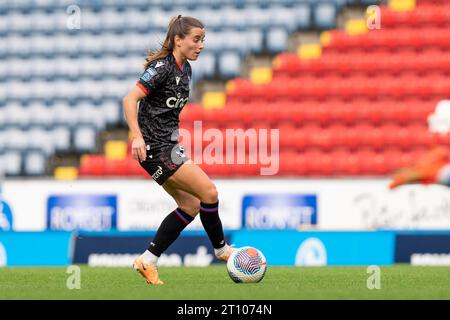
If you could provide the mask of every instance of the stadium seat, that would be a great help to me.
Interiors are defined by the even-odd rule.
[[[190,62],[193,72],[193,76],[194,82],[201,79],[211,77],[216,74],[216,56],[211,53],[205,52],[200,55],[197,61]],[[235,60],[232,62],[236,64]],[[240,66],[240,62],[238,65]]]
[[[3,134],[4,147],[7,149],[10,148],[10,149],[25,150],[28,146],[29,148],[29,143],[26,131],[22,127],[9,125],[4,127]]]
[[[98,155],[83,155],[80,160],[80,164],[79,173],[80,176],[103,176],[105,173],[105,167],[106,159],[104,156]]]
[[[78,168],[71,166],[61,166],[54,169],[54,176],[55,180],[66,180],[64,181],[71,180],[76,180],[78,177]]]
[[[322,29],[329,29],[335,27],[337,22],[337,7],[333,2],[322,1],[315,4],[313,15],[315,27]]]
[[[306,168],[302,167],[303,168],[298,168],[298,158],[299,156],[297,152],[293,150],[288,150],[290,151],[285,151],[280,153],[279,160],[279,170],[280,174],[285,175],[292,176],[298,174],[300,170],[304,171],[305,173],[307,172]],[[306,170],[301,170],[304,169]]]
[[[303,2],[299,2],[295,7],[291,8],[292,11],[295,15],[295,19],[297,26],[298,29],[307,29],[312,27],[312,11],[311,6],[307,3]]]
[[[69,127],[64,125],[55,125],[49,130],[52,141],[51,144],[56,152],[64,152],[69,150],[71,146],[71,131]]]
[[[27,129],[27,134],[28,146],[37,150],[42,153],[46,156],[52,155],[55,151],[54,140],[50,131],[42,126],[34,126]]]
[[[329,154],[330,158],[333,159],[332,168],[332,174],[335,176],[354,176],[361,175],[362,171],[359,164],[359,157],[346,149],[338,148],[334,148]]]
[[[124,160],[127,154],[127,143],[120,140],[110,140],[106,142],[105,147],[105,155],[108,161],[109,160]]]
[[[24,154],[23,163],[24,161],[24,174],[28,176],[41,176],[46,174],[47,159],[44,153],[41,152],[40,149],[32,150],[34,149],[28,149]]]
[[[90,152],[95,150],[96,146],[96,130],[94,126],[90,124],[82,124],[74,128],[73,139],[75,150],[82,152]]]
[[[219,73],[225,77],[232,77],[238,75],[240,72],[240,57],[238,53],[231,51],[227,52],[225,52],[221,54],[218,60],[218,67]]]
[[[271,28],[267,33],[267,42],[266,40],[268,50],[271,52],[280,52],[286,48],[287,47],[288,37],[289,36],[287,31],[283,28]]]
[[[4,173],[6,177],[11,176],[18,176],[22,175],[23,161],[22,155],[20,151],[16,149],[9,149],[5,148],[3,152]]]

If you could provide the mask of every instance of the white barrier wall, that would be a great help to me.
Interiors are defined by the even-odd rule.
[[[311,226],[323,230],[362,230],[382,228],[403,229],[450,229],[450,189],[443,186],[407,186],[391,191],[387,187],[389,181],[385,179],[375,180],[363,179],[345,180],[252,179],[248,180],[214,180],[219,192],[221,217],[225,229],[239,229],[242,225],[242,209],[244,197],[255,196],[270,199],[279,195],[292,195],[303,202],[308,197],[308,201],[298,207],[288,208],[276,203],[269,208],[261,208],[246,212],[247,221],[273,228],[295,228],[296,223],[302,219],[304,226],[305,214],[313,210],[316,215],[316,223]],[[177,206],[172,198],[155,182],[147,180],[86,180],[66,182],[41,180],[31,181],[16,181],[4,181],[0,213],[0,230],[8,229],[9,220],[14,231],[41,231],[50,226],[60,230],[69,229],[74,226],[83,226],[90,230],[98,231],[110,228],[112,219],[119,230],[147,230],[156,229],[164,217]],[[192,230],[201,229],[200,219],[196,219],[188,228]],[[53,221],[48,222],[48,211],[50,206]],[[83,204],[83,197],[93,198]],[[309,202],[312,198],[316,203]]]

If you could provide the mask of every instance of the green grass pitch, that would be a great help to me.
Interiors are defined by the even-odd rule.
[[[189,300],[202,299],[252,299],[359,299],[450,299],[450,267],[420,267],[405,265],[381,267],[381,288],[369,290],[366,283],[370,275],[365,267],[269,267],[264,279],[258,284],[236,284],[228,277],[225,265],[216,265],[205,268],[183,267],[160,267],[160,276],[166,285],[155,287],[148,285],[142,277],[131,268],[94,268],[81,265],[81,289],[67,290],[67,280],[71,275],[66,273],[67,268],[56,267],[52,268],[8,267],[0,268],[0,299],[159,299]]]

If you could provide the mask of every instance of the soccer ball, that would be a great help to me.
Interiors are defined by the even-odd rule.
[[[255,248],[246,246],[246,247],[238,248],[231,254],[227,262],[227,270],[230,277],[234,282],[239,283],[254,283],[258,282],[262,280],[266,272],[267,264],[265,257],[262,252]]]

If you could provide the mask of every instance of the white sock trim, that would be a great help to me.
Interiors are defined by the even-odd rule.
[[[158,260],[159,257],[158,257],[149,251],[147,250],[141,255],[145,262],[151,264],[156,264]]]
[[[214,251],[216,256],[220,256],[224,254],[226,252],[228,245],[229,244],[225,244],[222,248],[217,248],[219,249],[214,248]]]

